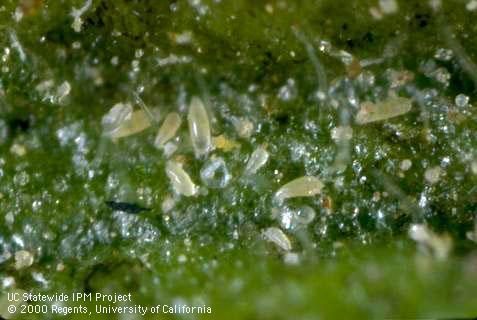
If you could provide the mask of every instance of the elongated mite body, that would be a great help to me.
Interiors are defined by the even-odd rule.
[[[285,251],[289,251],[293,248],[289,239],[282,230],[276,227],[270,227],[262,231],[262,235],[263,235],[265,239],[273,243],[279,247],[281,249]]]
[[[156,147],[161,148],[165,145],[164,144],[175,136],[182,122],[180,116],[175,112],[170,112],[166,117],[162,125],[159,130],[156,138],[154,143]]]
[[[103,134],[109,136],[113,136],[114,134],[125,122],[130,120],[133,112],[132,106],[128,103],[119,103],[114,105],[107,114],[103,116],[102,121],[103,130]]]
[[[201,99],[197,97],[193,97],[190,104],[188,115],[188,122],[191,140],[195,153],[197,158],[207,154],[211,149],[211,136],[210,125],[208,115],[206,110]]]
[[[131,118],[123,123],[111,136],[112,138],[116,139],[126,137],[140,132],[150,127],[151,123],[149,118],[147,114],[142,110],[136,110],[131,114]]]
[[[103,135],[108,137],[114,140],[136,134],[145,130],[151,126],[159,117],[159,114],[157,110],[153,113],[142,101],[142,109],[134,111],[132,105],[129,103],[119,103],[113,106],[107,114],[102,117]]]
[[[311,176],[304,176],[289,182],[283,186],[276,192],[275,197],[277,200],[282,201],[288,198],[301,197],[307,197],[316,195],[321,193],[321,189],[323,188],[323,184],[318,178]]]
[[[356,117],[356,123],[361,125],[369,123],[374,122],[380,121],[399,116],[406,113],[410,111],[412,107],[412,102],[410,99],[401,97],[390,97],[378,103],[366,102],[362,103],[359,111]]]
[[[246,165],[245,171],[245,175],[252,175],[256,173],[259,169],[265,165],[268,160],[269,156],[268,152],[267,152],[263,146],[259,146],[251,155]]]
[[[193,182],[190,177],[184,170],[181,165],[174,161],[168,161],[166,165],[166,174],[170,180],[175,192],[182,195],[187,196],[194,196],[197,192],[197,187]]]

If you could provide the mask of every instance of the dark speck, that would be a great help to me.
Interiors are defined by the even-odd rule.
[[[351,39],[347,39],[346,42],[348,47],[350,48],[354,48],[355,45],[353,40]]]
[[[370,43],[374,42],[374,34],[370,32],[368,32],[363,36],[363,40],[364,40]]]
[[[136,214],[140,213],[144,211],[149,211],[152,209],[148,208],[142,207],[137,204],[124,202],[108,201],[105,202],[108,207],[114,211],[121,211],[132,214]]]
[[[13,118],[8,121],[8,125],[10,129],[13,133],[14,134],[26,132],[30,127],[30,122],[28,118]]]
[[[275,120],[280,124],[278,125],[284,126],[288,125],[290,121],[290,118],[288,114],[279,114],[275,116]]]
[[[414,15],[419,27],[423,28],[428,26],[429,25],[429,21],[431,17],[429,14],[422,14],[418,13]]]

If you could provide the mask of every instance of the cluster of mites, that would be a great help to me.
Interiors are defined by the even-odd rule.
[[[156,117],[144,104],[142,109],[134,111],[130,104],[118,103],[103,118],[102,122],[104,134],[114,140],[134,134],[143,130],[150,126]],[[187,117],[190,138],[196,158],[206,159],[213,148],[210,124],[208,113],[201,99],[197,97],[192,97],[189,107]],[[356,120],[358,124],[364,124],[370,122],[378,121],[405,113],[410,110],[411,104],[408,98],[391,97],[377,105],[366,103],[362,105]],[[303,176],[284,184],[275,194],[275,200],[280,204],[286,199],[296,197],[307,197],[319,194],[323,187],[323,183],[315,176]],[[184,168],[182,164],[173,160],[167,160],[165,171],[176,194],[188,197],[192,197],[198,195],[198,188]],[[159,129],[154,145],[168,154],[167,149],[171,148],[169,141],[175,137],[182,123],[179,113],[171,112],[165,118]],[[264,146],[258,146],[250,156],[244,170],[244,176],[253,176],[268,162],[269,154]],[[263,235],[282,249],[288,252],[292,247],[290,241],[280,228],[272,227],[263,231]],[[147,209],[135,205],[119,202],[108,202],[108,206],[115,210],[122,210],[139,212]],[[200,173],[203,180],[213,179],[221,164],[216,161],[209,170]],[[225,187],[222,183],[217,187]]]
[[[150,116],[151,112],[144,108],[133,112],[132,105],[120,103],[114,106],[103,118],[102,122],[105,135],[113,139],[122,138],[141,131],[148,127],[151,121]],[[201,99],[193,96],[190,103],[187,118],[190,137],[196,158],[206,158],[213,148],[209,117],[206,109]],[[296,179],[282,186],[275,194],[275,198],[279,203],[288,198],[296,197],[313,196],[321,192],[323,184],[318,178],[311,176],[305,176]],[[179,195],[190,197],[198,195],[198,188],[184,168],[182,164],[173,160],[168,160],[165,168],[166,174],[175,192]],[[159,148],[164,148],[169,141],[174,138],[182,123],[182,119],[178,113],[172,112],[167,114],[158,132],[154,145]],[[256,174],[268,161],[269,155],[264,146],[259,146],[249,157],[244,170],[244,175],[249,176]],[[263,231],[265,237],[287,251],[291,249],[290,239],[278,228],[272,227]],[[136,213],[147,209],[136,205],[120,202],[108,201],[107,205],[114,210],[130,211]],[[209,174],[214,175],[213,171]]]

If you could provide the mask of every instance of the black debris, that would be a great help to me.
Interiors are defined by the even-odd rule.
[[[111,201],[107,201],[105,202],[108,207],[114,211],[122,211],[127,213],[136,214],[146,211],[150,211],[151,209],[150,208],[146,208],[134,203],[121,202]]]

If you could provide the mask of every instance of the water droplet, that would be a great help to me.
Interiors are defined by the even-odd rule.
[[[353,130],[351,127],[347,126],[340,126],[333,128],[331,131],[331,138],[336,141],[345,141],[350,140],[353,136]]]
[[[140,49],[137,49],[135,52],[135,58],[139,59],[140,58],[144,55],[144,50]]]
[[[49,283],[48,282],[42,273],[36,272],[32,272],[32,278],[39,283],[45,286]]]
[[[281,226],[285,229],[292,229],[290,228],[294,227],[293,222],[293,212],[288,208],[283,208],[285,209],[281,210],[279,219],[280,223]]]
[[[41,207],[42,206],[42,202],[38,200],[34,200],[36,201],[33,201],[32,205],[32,209],[34,212],[38,211]]]
[[[444,61],[450,61],[453,57],[453,51],[449,49],[442,48],[438,48],[434,56],[437,60]]]
[[[477,159],[476,159],[472,161],[470,166],[471,168],[472,173],[475,175],[477,175]]]
[[[375,76],[372,72],[365,70],[358,75],[357,80],[358,84],[365,90],[368,90],[374,86],[375,82]]]
[[[229,183],[232,177],[229,172],[226,165],[225,161],[220,157],[213,157],[205,163],[203,167],[200,172],[201,179],[208,187],[215,188],[222,188],[226,187]]]
[[[161,207],[163,212],[166,213],[172,210],[174,207],[176,203],[176,201],[171,196],[167,196],[162,202]]]
[[[232,122],[237,132],[240,137],[248,139],[252,135],[254,127],[253,123],[249,120],[246,118],[233,118]]]
[[[4,289],[12,287],[15,285],[15,278],[9,276],[2,279],[2,288]]]
[[[466,5],[466,9],[469,11],[473,11],[477,10],[477,0],[470,0]]]
[[[70,94],[71,90],[71,86],[69,82],[68,81],[64,81],[57,89],[57,94],[56,92],[58,103],[63,103],[64,99]]]
[[[278,98],[282,100],[283,101],[288,101],[292,100],[296,97],[297,93],[297,90],[295,80],[290,78],[291,79],[288,79],[286,84],[280,88],[278,94]]]
[[[406,171],[410,169],[412,165],[412,161],[408,159],[403,159],[405,160],[402,160],[400,164],[400,168],[402,171]]]
[[[14,183],[19,186],[24,186],[28,184],[29,180],[29,175],[24,171],[22,171],[16,174],[15,175],[13,179]]]
[[[290,230],[302,227],[307,225],[313,221],[316,215],[315,210],[309,206],[305,205],[294,208],[283,207],[279,209],[276,208],[272,209],[272,216],[276,217],[279,221],[281,226],[285,229]]]
[[[299,256],[297,253],[291,252],[287,252],[283,257],[285,264],[289,265],[294,266],[298,265],[300,261]]]
[[[455,101],[456,106],[460,108],[464,108],[464,107],[468,106],[469,101],[469,97],[463,94],[460,94],[456,96]]]
[[[184,32],[177,34],[175,34],[174,39],[177,44],[183,45],[191,43],[193,39],[193,35],[191,31],[184,31]]]
[[[15,143],[11,145],[10,151],[11,153],[21,157],[22,156],[24,156],[27,152],[27,150],[24,145]]]
[[[398,4],[396,0],[379,0],[379,4],[381,11],[385,14],[392,14],[398,12],[399,9]]]
[[[320,39],[319,46],[319,50],[324,53],[328,53],[332,50],[332,46],[330,42],[329,41],[321,40]]]
[[[300,207],[296,210],[296,220],[301,224],[306,225],[310,223],[315,219],[316,213],[314,209],[309,206],[305,205]]]
[[[434,71],[431,75],[433,78],[446,87],[450,86],[449,85],[449,82],[451,78],[451,75],[447,69],[443,67],[441,67]]]
[[[177,144],[176,144],[172,142],[167,142],[163,147],[163,151],[166,158],[170,157],[178,148]]]
[[[110,61],[113,66],[117,66],[119,62],[119,58],[117,56],[113,56],[111,59],[111,61]]]
[[[437,183],[440,179],[441,173],[442,175],[442,170],[439,166],[435,166],[435,167],[430,168],[425,171],[425,178],[429,183],[433,184]]]
[[[29,267],[33,264],[34,260],[34,258],[32,254],[28,251],[24,250],[20,250],[15,253],[15,269],[20,270],[18,269],[23,269]]]

